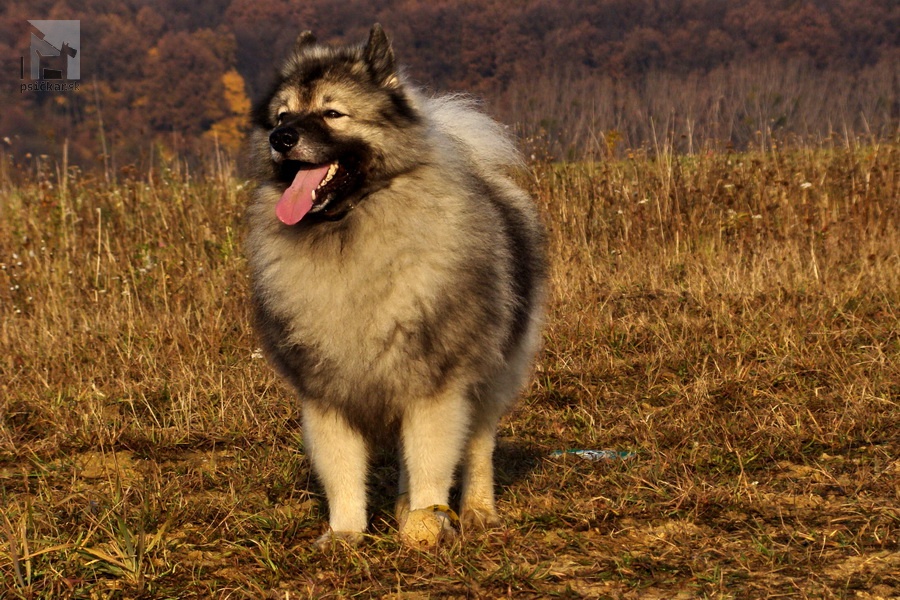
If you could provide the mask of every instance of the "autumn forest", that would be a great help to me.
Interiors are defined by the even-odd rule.
[[[528,150],[559,158],[619,152],[664,141],[688,153],[709,146],[747,147],[779,139],[814,140],[896,136],[900,114],[900,5],[892,0],[556,0],[438,0],[298,1],[286,0],[161,0],[91,0],[76,4],[68,0],[9,0],[0,9],[0,46],[5,84],[0,89],[2,151],[17,161],[40,155],[57,156],[66,145],[69,161],[87,168],[118,169],[176,155],[202,155],[214,148],[227,153],[239,150],[247,110],[300,30],[312,29],[322,41],[361,41],[373,21],[381,22],[393,39],[397,54],[413,81],[433,91],[468,91],[483,99],[488,111],[517,129]],[[20,57],[27,54],[32,29],[27,19],[80,19],[83,64],[77,92],[20,92]]]

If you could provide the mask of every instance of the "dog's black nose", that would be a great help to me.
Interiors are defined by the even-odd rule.
[[[297,130],[292,127],[280,127],[272,132],[269,139],[272,148],[279,152],[284,153],[288,152],[296,145],[299,140],[299,134]]]

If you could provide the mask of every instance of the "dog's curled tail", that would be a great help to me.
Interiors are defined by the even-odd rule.
[[[524,167],[525,163],[514,142],[511,134],[506,127],[485,114],[479,109],[478,102],[470,97],[462,94],[435,97],[428,100],[429,117],[440,132],[461,143],[466,149],[472,160],[481,170],[495,173],[503,169]]]

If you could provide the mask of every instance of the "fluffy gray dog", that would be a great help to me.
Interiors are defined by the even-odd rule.
[[[304,441],[311,463],[327,494],[330,528],[317,542],[323,548],[339,540],[358,542],[367,526],[366,485],[369,457],[375,447],[399,436],[401,469],[397,517],[402,539],[417,545],[434,545],[455,534],[455,513],[447,506],[456,466],[463,464],[460,512],[463,529],[496,525],[492,460],[497,424],[527,381],[539,341],[546,268],[543,233],[533,201],[509,179],[508,170],[522,163],[504,129],[461,97],[427,97],[407,84],[396,68],[392,48],[381,26],[375,25],[364,45],[340,47],[320,45],[308,31],[300,35],[271,92],[255,109],[251,145],[256,188],[249,211],[248,247],[256,325],[269,360],[296,389],[302,404]]]

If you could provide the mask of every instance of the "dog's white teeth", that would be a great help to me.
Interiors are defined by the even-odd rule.
[[[323,179],[317,187],[317,189],[320,189],[329,183],[336,173],[337,173],[339,166],[337,162],[331,164],[328,171]]]
[[[318,187],[317,189],[313,189],[311,193],[311,198],[314,202],[316,199],[316,194]]]

